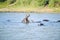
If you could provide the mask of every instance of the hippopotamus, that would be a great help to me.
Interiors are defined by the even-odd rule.
[[[27,16],[21,21],[24,23],[29,23],[30,22],[28,18],[30,17],[30,13],[29,15],[25,15]]]

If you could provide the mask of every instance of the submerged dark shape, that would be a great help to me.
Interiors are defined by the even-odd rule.
[[[47,19],[42,20],[48,22],[50,20]]]
[[[30,17],[30,15],[26,15],[26,16],[22,21],[22,22],[27,24],[28,23],[30,22],[28,18]]]
[[[45,24],[42,23],[38,24],[38,26],[45,26],[43,25]]]
[[[60,22],[60,20],[56,21],[59,22]]]
[[[12,22],[9,20],[7,20],[7,22]]]
[[[45,24],[41,23],[40,26],[43,26]]]

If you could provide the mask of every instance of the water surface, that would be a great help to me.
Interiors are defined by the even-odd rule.
[[[32,23],[27,24],[21,23],[22,19],[24,18],[27,13],[0,13],[0,40],[60,40],[60,22],[57,22],[57,20],[60,20],[60,14],[44,13],[40,14],[34,13],[29,13],[30,15],[29,19],[31,23],[33,21],[30,20],[38,21],[42,21],[40,22],[44,24],[45,25],[39,26],[40,23]],[[47,19],[50,21],[48,22],[46,22],[42,20]]]

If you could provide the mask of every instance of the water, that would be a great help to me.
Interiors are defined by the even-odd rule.
[[[30,22],[33,22],[31,20],[37,21],[41,21],[44,25],[40,26],[39,24],[41,23],[32,23],[27,24],[21,23],[22,19],[24,18],[27,13],[0,13],[0,40],[60,40],[60,22],[55,22],[58,20],[60,20],[60,14],[54,14],[48,13],[38,14],[34,13],[30,13],[30,18],[29,16]],[[42,20],[47,19],[49,20],[49,22],[45,22]]]

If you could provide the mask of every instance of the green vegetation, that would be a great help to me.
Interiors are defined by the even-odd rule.
[[[5,2],[7,0],[0,0],[0,2]]]
[[[60,0],[0,0],[0,8],[9,7],[10,9],[10,7],[15,8],[13,7],[17,8],[24,7],[29,7],[30,9],[30,7],[34,8],[43,7],[55,8],[59,8],[60,6]],[[12,4],[13,4],[13,5],[12,6]],[[10,5],[11,6],[9,6],[9,5]]]
[[[60,6],[60,0],[0,0],[0,5],[4,4],[7,5],[7,4],[12,4],[16,2],[16,5],[19,5],[19,6],[35,6],[36,7],[44,6],[45,7],[45,6],[49,6],[49,7],[59,7]],[[6,1],[6,3],[5,2]],[[6,4],[6,3],[8,3]],[[3,2],[3,3],[2,3]],[[4,6],[4,5],[3,5]]]

